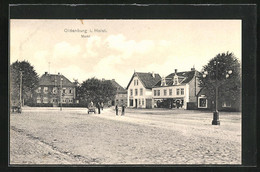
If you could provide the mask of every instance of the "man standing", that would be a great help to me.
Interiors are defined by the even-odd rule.
[[[100,114],[100,110],[101,106],[99,102],[98,102],[97,106],[98,110],[98,114]]]
[[[118,114],[118,107],[117,103],[115,107],[116,113],[117,116]]]
[[[123,103],[122,108],[122,112],[121,116],[123,116],[125,113],[125,105]]]

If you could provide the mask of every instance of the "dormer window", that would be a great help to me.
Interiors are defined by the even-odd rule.
[[[179,81],[178,83],[178,77],[179,76],[175,75],[173,81],[173,85],[178,85]]]
[[[166,82],[165,77],[162,77],[161,84],[161,86],[166,86]]]

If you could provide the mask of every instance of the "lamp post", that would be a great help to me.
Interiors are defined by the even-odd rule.
[[[63,79],[61,75],[60,86],[60,111],[62,111],[62,83]]]
[[[224,81],[222,79],[222,81],[218,79],[219,75],[218,77],[218,66],[219,62],[218,61],[214,61],[214,65],[216,66],[215,71],[215,82],[212,83],[216,83],[211,85],[215,88],[215,108],[213,112],[213,116],[212,125],[220,125],[219,117],[218,106],[218,90],[219,86],[221,86],[222,85]],[[232,70],[228,70],[227,72],[226,70],[226,76],[224,77],[228,78],[232,73]],[[206,78],[208,76],[208,72],[206,71],[204,71],[203,74],[203,78]]]

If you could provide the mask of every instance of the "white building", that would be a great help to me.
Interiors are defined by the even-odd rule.
[[[161,80],[161,78],[159,74],[149,73],[134,72],[126,89],[127,89],[127,105],[128,107],[143,108],[152,108],[152,87]]]
[[[179,72],[178,73],[176,68],[175,72],[170,74],[166,77],[162,77],[162,79],[152,88],[153,94],[153,107],[173,108],[175,107],[179,108],[180,107],[186,109],[196,109],[197,105],[197,96],[200,90],[199,83],[199,81],[197,77],[199,72],[194,69],[196,68],[191,68],[191,71]]]

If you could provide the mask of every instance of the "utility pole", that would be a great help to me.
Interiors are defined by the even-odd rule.
[[[60,105],[60,111],[62,111],[62,81],[63,79],[61,75],[60,84],[60,103],[61,107]]]
[[[22,105],[22,71],[20,71],[20,98],[19,101],[21,107]]]

